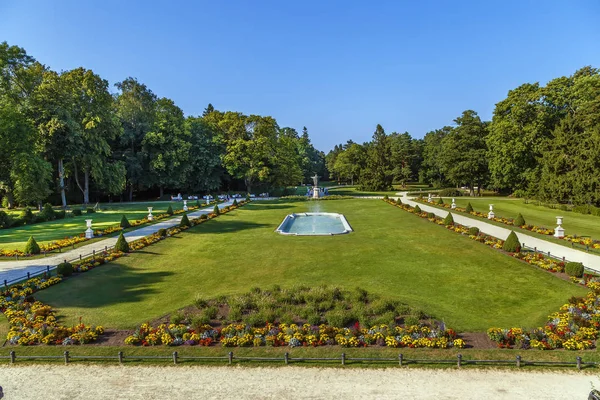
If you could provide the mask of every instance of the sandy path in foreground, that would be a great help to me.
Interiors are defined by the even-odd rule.
[[[5,399],[168,399],[174,398],[188,399],[330,399],[335,398],[352,399],[369,397],[373,399],[532,399],[585,399],[593,386],[600,387],[599,375],[580,372],[534,372],[487,370],[434,370],[401,368],[377,369],[306,368],[182,367],[85,366],[81,365],[61,366],[44,365],[26,366],[6,366],[0,366],[0,385],[4,388]]]

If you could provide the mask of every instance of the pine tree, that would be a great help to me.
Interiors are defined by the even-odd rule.
[[[419,205],[416,205],[414,208],[413,212],[417,214],[420,214],[421,213],[421,209],[420,209]]]
[[[469,202],[466,208],[466,212],[469,213],[473,212],[473,208],[470,202]]]
[[[524,218],[520,212],[514,222],[514,226],[518,226],[520,227],[526,224]]]
[[[217,204],[215,204],[213,211],[213,212],[215,215],[219,215],[220,214],[220,210]]]

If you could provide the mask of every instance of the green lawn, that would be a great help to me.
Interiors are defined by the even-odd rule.
[[[489,204],[494,204],[494,212],[497,217],[516,218],[519,213],[522,214],[527,224],[542,226],[553,229],[556,227],[556,216],[563,216],[563,226],[566,234],[575,234],[579,236],[590,236],[596,239],[600,239],[600,217],[553,209],[543,206],[539,206],[532,203],[526,204],[523,199],[514,199],[503,197],[478,198],[462,197],[455,198],[457,206],[464,207],[470,202],[474,210],[485,213],[489,212]],[[451,203],[451,198],[445,198],[443,202]],[[556,242],[569,245],[566,241],[556,240]],[[547,239],[552,239],[547,235],[538,235]],[[521,230],[525,233],[531,234],[531,231]]]
[[[39,244],[78,235],[84,232],[86,228],[86,219],[93,219],[93,229],[101,229],[119,224],[124,213],[130,221],[141,219],[148,215],[147,207],[154,206],[153,215],[165,213],[170,204],[175,211],[184,207],[182,202],[162,201],[164,202],[132,203],[112,203],[99,205],[102,211],[91,214],[85,213],[81,216],[7,229],[0,230],[0,248],[12,250],[14,249],[23,250],[29,237],[33,236]],[[195,205],[195,201],[189,201],[189,205]]]
[[[67,323],[77,323],[82,316],[85,322],[112,328],[132,328],[141,323],[172,312],[191,303],[198,293],[206,298],[243,293],[256,286],[266,288],[276,283],[282,286],[327,284],[352,289],[358,286],[384,297],[389,297],[419,308],[461,331],[481,331],[493,326],[517,326],[532,327],[540,325],[572,295],[582,296],[585,290],[476,242],[380,201],[344,200],[327,202],[255,202],[111,264],[103,266],[38,293],[35,297],[56,307]],[[310,208],[344,213],[355,231],[351,234],[331,237],[295,237],[279,235],[273,231],[288,213],[308,211]]]

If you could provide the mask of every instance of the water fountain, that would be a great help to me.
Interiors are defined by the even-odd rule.
[[[319,197],[319,189],[317,185],[318,183],[318,178],[319,178],[315,172],[315,176],[312,177],[314,185],[313,186],[313,198],[318,199]]]

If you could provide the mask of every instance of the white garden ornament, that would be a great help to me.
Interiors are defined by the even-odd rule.
[[[492,220],[495,216],[493,209],[493,204],[490,204],[489,207],[488,219]]]
[[[94,237],[93,231],[92,228],[92,219],[85,219],[87,228],[85,232],[85,237],[86,239],[90,239]]]
[[[555,229],[554,237],[559,238],[563,238],[565,235],[564,230],[565,229],[561,226],[563,222],[563,218],[562,216],[558,216],[556,217],[557,221],[557,226]]]
[[[188,211],[187,200],[183,200],[183,209],[184,211]]]
[[[148,221],[153,221],[153,217],[152,213],[153,207],[148,207],[148,215],[147,217]]]
[[[455,209],[456,207],[455,198],[452,198],[451,209]]]

